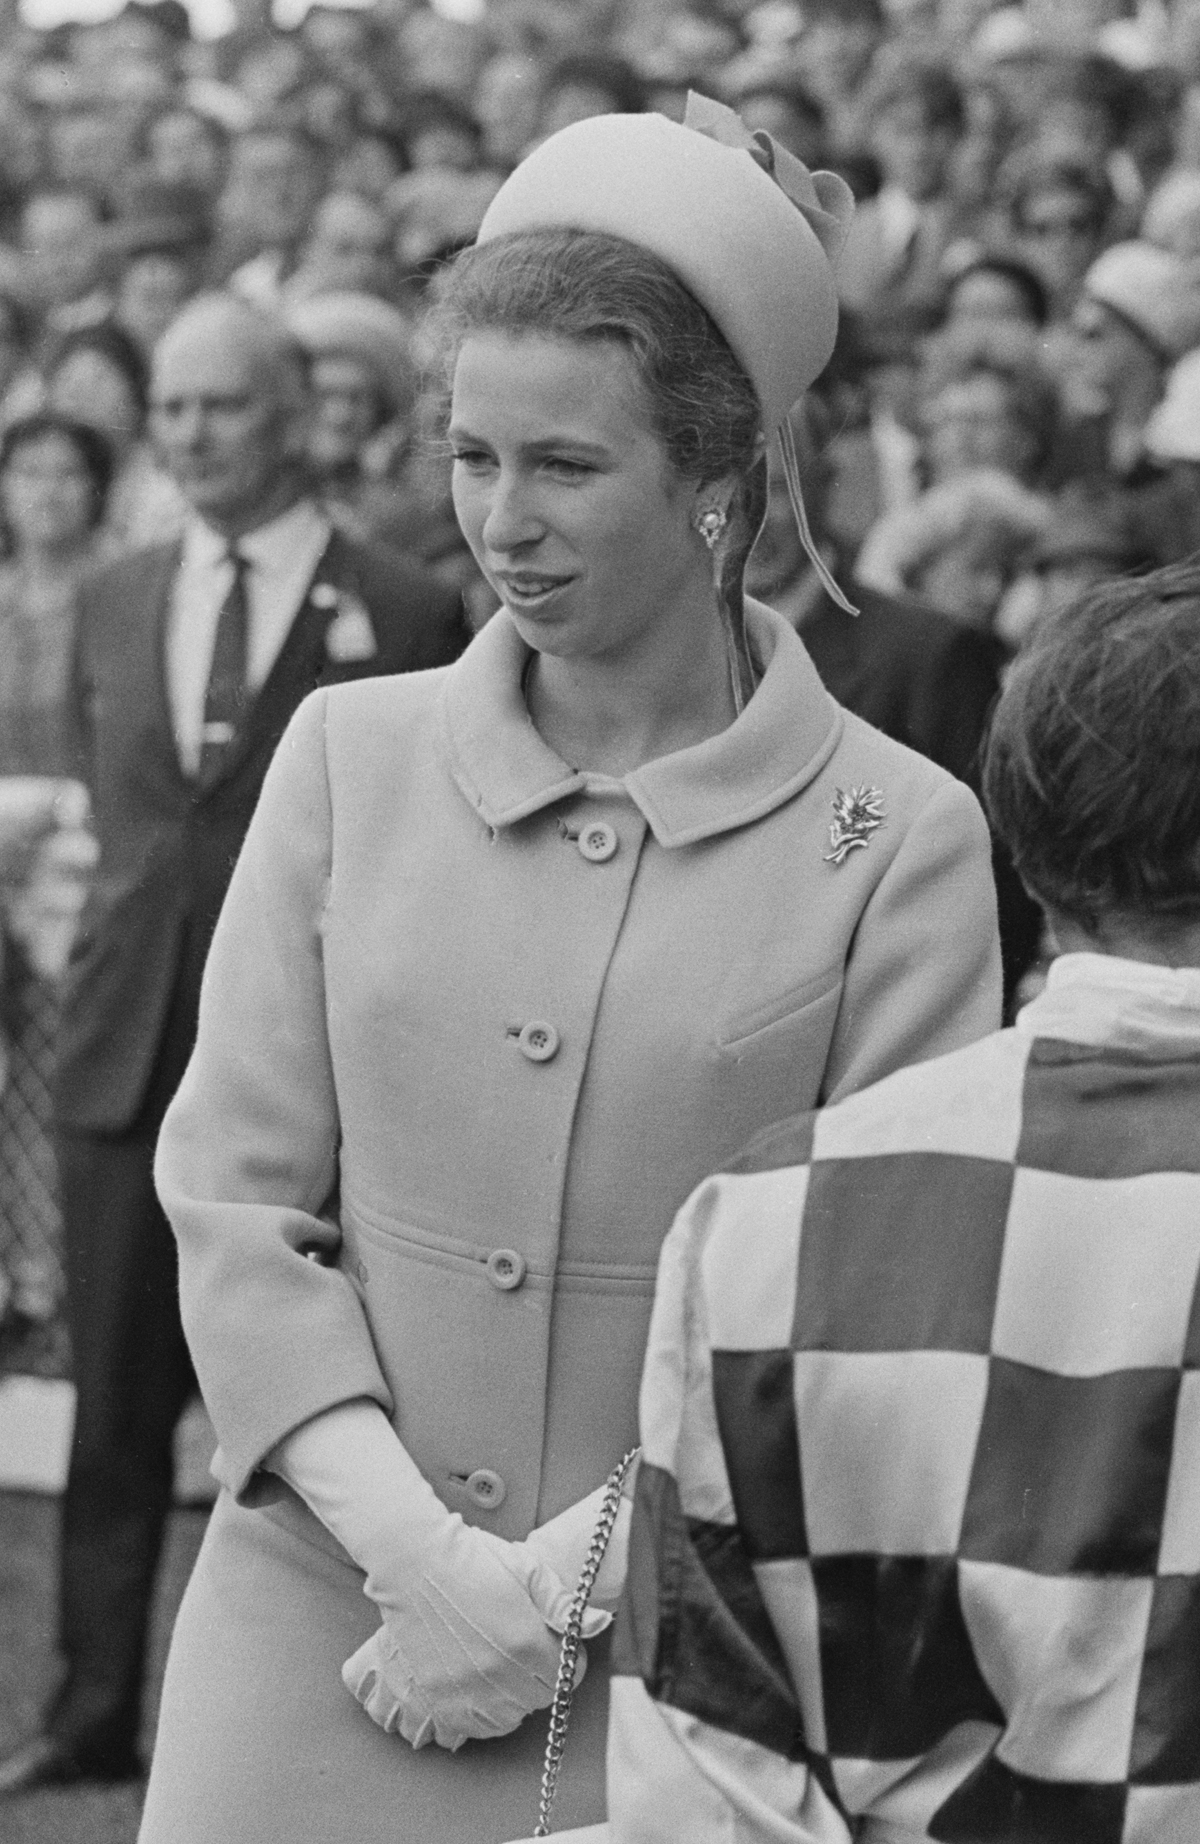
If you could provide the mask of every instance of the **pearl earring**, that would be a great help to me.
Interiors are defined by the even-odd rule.
[[[725,530],[728,520],[726,512],[718,507],[712,507],[696,515],[694,522],[695,528],[702,537],[710,551],[714,550]]]

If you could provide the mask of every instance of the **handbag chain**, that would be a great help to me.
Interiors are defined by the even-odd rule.
[[[551,1703],[537,1824],[532,1836],[539,1839],[550,1835],[550,1822],[567,1736],[575,1685],[575,1676],[582,1637],[583,1618],[618,1515],[625,1479],[641,1448],[636,1447],[627,1452],[606,1480],[602,1505],[581,1574],[573,1596],[562,1641],[554,1693]]]

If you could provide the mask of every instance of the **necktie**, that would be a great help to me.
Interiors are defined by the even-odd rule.
[[[219,612],[206,694],[199,771],[201,781],[209,780],[218,769],[234,739],[247,699],[249,608],[247,589],[248,559],[233,546],[227,556],[233,568],[233,579]]]

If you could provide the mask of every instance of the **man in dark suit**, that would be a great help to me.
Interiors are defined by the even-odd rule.
[[[79,775],[89,785],[102,856],[69,980],[59,1074],[60,1157],[77,1414],[62,1524],[60,1640],[68,1671],[40,1735],[0,1765],[0,1795],[83,1779],[115,1780],[135,1776],[148,1611],[172,1485],[172,1432],[194,1382],[178,1313],[173,1239],[153,1191],[152,1164],[157,1130],[192,1049],[206,948],[269,762],[294,709],[313,687],[353,677],[446,664],[466,642],[457,601],[395,554],[349,542],[308,494],[303,458],[309,395],[303,354],[280,325],[228,296],[196,300],[164,334],[153,363],[153,424],[159,451],[193,510],[181,543],[147,549],[107,566],[85,587],[75,664]]]
[[[1004,651],[998,641],[912,598],[890,598],[854,580],[825,521],[829,468],[822,405],[811,402],[792,416],[806,507],[814,536],[859,613],[850,617],[827,596],[800,542],[777,457],[772,451],[767,516],[747,571],[747,589],[786,617],[800,634],[828,691],[847,709],[978,789],[981,745],[992,705],[998,695]],[[1040,913],[1020,884],[1005,848],[996,842],[994,854],[1006,1003],[1037,952],[1041,935]]]

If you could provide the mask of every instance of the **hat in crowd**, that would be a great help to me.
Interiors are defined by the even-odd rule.
[[[478,241],[535,229],[570,228],[620,237],[652,252],[673,271],[716,322],[755,387],[767,429],[773,430],[823,369],[832,353],[839,317],[833,264],[844,241],[854,203],[848,185],[833,174],[815,174],[763,134],[751,135],[731,109],[693,94],[683,126],[657,114],[606,115],[570,124],[534,149],[504,183],[483,219]]]
[[[1144,433],[1144,442],[1148,453],[1158,460],[1200,462],[1200,350],[1188,353],[1169,373],[1164,396],[1151,414]]]
[[[1200,173],[1192,169],[1176,168],[1166,173],[1151,194],[1142,217],[1141,235],[1146,241],[1185,257],[1200,255]]]
[[[416,373],[412,355],[412,329],[402,313],[385,301],[363,293],[343,292],[313,296],[288,308],[285,318],[291,331],[310,357],[350,356],[370,370],[392,417],[410,410],[416,394]]]
[[[1132,325],[1166,361],[1176,361],[1200,342],[1200,264],[1141,240],[1118,243],[1104,252],[1086,273],[1083,290],[1090,298],[1104,304]]]

